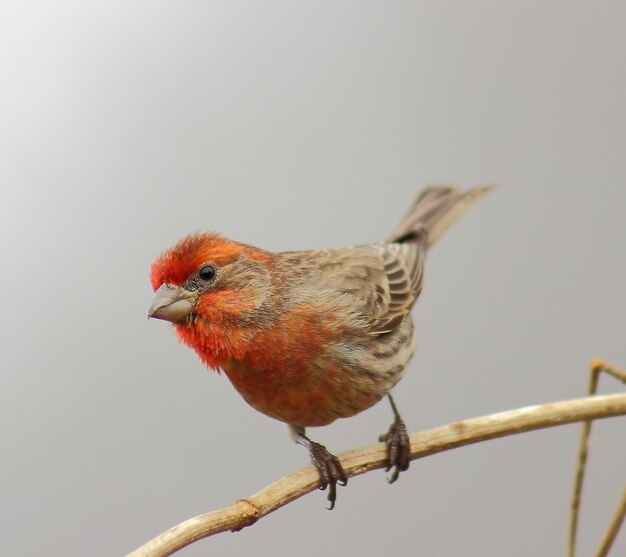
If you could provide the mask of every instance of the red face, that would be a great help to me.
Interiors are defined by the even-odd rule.
[[[196,233],[188,236],[179,241],[176,245],[161,254],[151,266],[150,278],[155,291],[163,284],[181,286],[205,264],[211,264],[219,267],[233,262],[243,251],[246,246],[227,240],[215,233]]]
[[[272,255],[256,248],[228,240],[214,233],[191,234],[160,255],[151,267],[150,278],[156,293],[148,316],[173,322],[180,339],[196,350],[204,362],[215,368],[221,367],[225,361],[243,352],[245,340],[250,336],[250,329],[240,326],[243,318],[249,327],[251,314],[261,305],[268,294],[270,282],[268,268]]]

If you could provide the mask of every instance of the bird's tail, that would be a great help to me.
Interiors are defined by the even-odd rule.
[[[445,186],[433,186],[427,187],[420,191],[404,218],[387,241],[392,242],[400,242],[407,241],[425,234],[427,248],[431,247],[449,227],[469,209],[473,204],[494,187],[492,184],[484,186],[477,186],[465,191],[461,191],[455,187]]]

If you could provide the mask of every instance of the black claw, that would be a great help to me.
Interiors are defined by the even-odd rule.
[[[333,510],[335,506],[336,498],[336,484],[330,484],[330,489],[328,495],[329,506],[325,508],[327,508],[327,510]]]
[[[344,486],[347,485],[347,479],[344,471],[338,458],[332,454],[322,445],[316,442],[310,441],[308,447],[311,460],[319,472],[320,478],[320,483],[319,490],[325,490],[328,486],[328,494],[327,499],[330,503],[329,510],[334,508],[336,500],[336,485]]]
[[[390,484],[395,482],[398,478],[401,471],[405,471],[409,468],[410,462],[410,442],[406,427],[402,419],[397,415],[392,425],[387,433],[379,437],[379,441],[387,443],[387,460],[385,469],[386,473],[393,469],[391,476],[387,479]]]

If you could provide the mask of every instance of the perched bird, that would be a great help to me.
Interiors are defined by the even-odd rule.
[[[178,339],[195,350],[207,367],[223,371],[245,400],[258,411],[288,424],[294,440],[306,448],[320,475],[320,490],[329,487],[328,498],[331,510],[336,502],[336,485],[348,482],[339,460],[320,444],[306,437],[305,427],[327,425],[337,419],[352,416],[368,408],[387,395],[393,408],[394,422],[382,438],[387,444],[387,472],[393,468],[390,483],[409,466],[410,448],[407,430],[389,393],[399,380],[415,349],[414,323],[410,312],[422,289],[425,254],[443,232],[491,187],[482,185],[463,192],[453,187],[437,186],[422,189],[394,233],[384,242],[353,247],[273,253],[211,233],[191,234],[160,255],[151,267],[150,278],[156,292],[148,316],[173,322]]]

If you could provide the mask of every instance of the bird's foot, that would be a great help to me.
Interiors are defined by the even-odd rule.
[[[334,508],[336,500],[336,488],[337,484],[343,486],[347,485],[347,478],[340,462],[338,458],[327,450],[324,445],[311,441],[308,449],[311,461],[317,469],[319,473],[321,481],[319,489],[324,491],[328,486],[328,500],[331,505],[327,508],[331,510]]]
[[[327,508],[331,510],[334,508],[336,500],[336,488],[337,484],[343,486],[347,485],[347,478],[339,459],[327,450],[325,446],[311,440],[305,434],[305,428],[300,426],[289,425],[290,431],[293,438],[297,443],[303,446],[308,450],[312,464],[316,467],[320,477],[320,482],[319,489],[324,490],[328,487],[328,500],[331,505]]]
[[[399,415],[396,416],[388,432],[379,437],[379,442],[386,442],[387,450],[387,460],[385,470],[388,473],[393,467],[393,471],[388,479],[390,484],[395,482],[398,478],[401,471],[405,471],[409,468],[410,460],[410,440],[407,431],[406,425]]]

